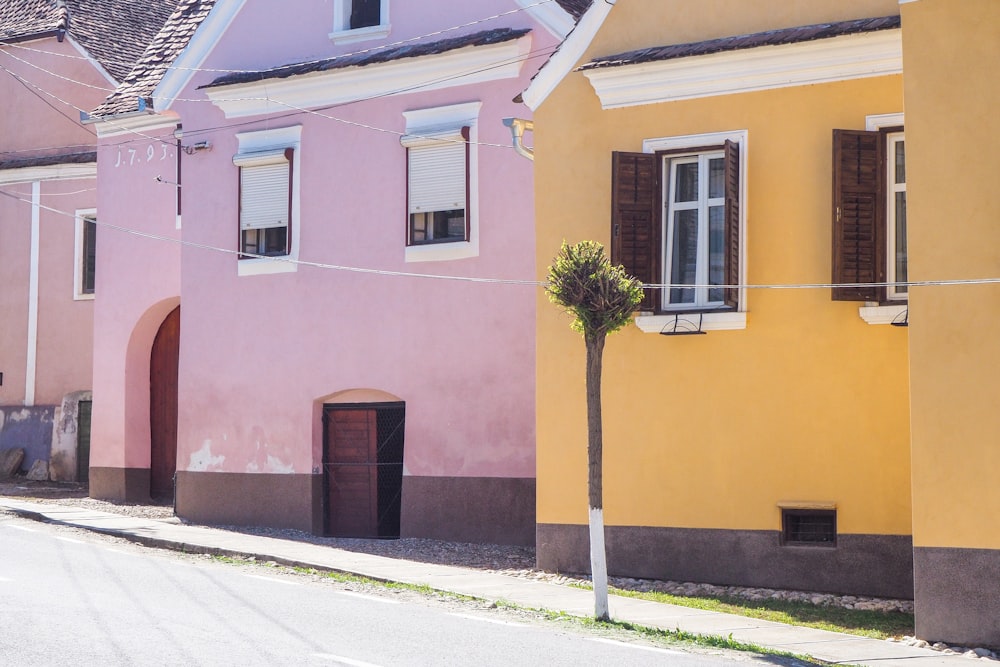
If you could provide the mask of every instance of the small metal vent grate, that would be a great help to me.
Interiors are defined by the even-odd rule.
[[[836,510],[800,510],[784,509],[782,515],[782,544],[787,545],[814,546],[836,546]]]

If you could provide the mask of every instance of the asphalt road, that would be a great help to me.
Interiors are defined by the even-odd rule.
[[[693,666],[776,662],[739,653],[657,646],[627,632],[592,631],[574,622],[551,622],[531,612],[487,608],[483,603],[361,584],[339,583],[318,575],[303,575],[261,565],[240,565],[135,546],[116,539],[0,514],[0,665],[215,665],[547,665],[665,665]]]

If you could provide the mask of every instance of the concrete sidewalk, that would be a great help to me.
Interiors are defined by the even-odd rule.
[[[97,511],[0,497],[0,510],[7,509],[23,517],[66,525],[125,538],[148,545],[197,553],[250,556],[289,565],[350,573],[381,580],[423,585],[439,590],[492,601],[502,600],[529,608],[544,609],[583,617],[593,614],[593,596],[590,591],[457,567],[414,562],[346,551],[330,547],[163,521],[134,518]],[[968,658],[876,640],[654,602],[611,596],[610,607],[614,619],[652,627],[728,637],[772,649],[807,655],[833,663],[918,667],[969,663]]]

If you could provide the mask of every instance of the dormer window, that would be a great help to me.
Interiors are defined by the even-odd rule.
[[[330,39],[335,43],[346,43],[381,38],[389,35],[390,27],[388,19],[389,13],[389,0],[334,0],[334,24]]]

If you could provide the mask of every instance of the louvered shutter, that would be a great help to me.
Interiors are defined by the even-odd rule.
[[[724,279],[727,285],[740,285],[740,203],[740,165],[739,144],[726,139],[725,146],[725,237],[726,249]],[[724,297],[725,305],[738,309],[739,288],[726,288]]]
[[[657,173],[658,157],[652,154],[638,153],[614,152],[612,158],[612,208],[611,261],[615,264],[622,264],[626,272],[645,283],[660,283],[658,269],[660,252],[659,245],[659,196]],[[643,310],[659,310],[660,290],[646,289],[639,307]]]
[[[412,214],[438,211],[461,210],[466,209],[467,173],[467,143],[462,134],[456,131],[415,136],[405,135],[401,142],[408,149],[408,212]]]
[[[290,218],[290,151],[282,150],[239,156],[233,160],[240,168],[240,229],[256,229],[287,226]]]
[[[885,281],[885,250],[884,197],[882,190],[884,158],[881,135],[877,132],[834,130],[833,266],[832,281],[836,283],[875,283]],[[833,288],[832,295],[833,300],[864,301],[881,301],[886,289],[867,285],[866,286]]]

